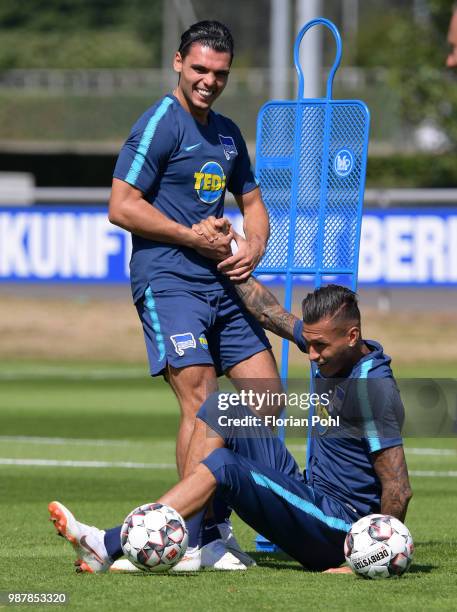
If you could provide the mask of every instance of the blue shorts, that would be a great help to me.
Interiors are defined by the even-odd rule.
[[[212,452],[203,462],[213,474],[217,482],[217,492],[237,513],[243,521],[310,570],[319,571],[338,566],[344,561],[343,545],[345,537],[351,526],[360,517],[343,504],[314,488],[307,485],[293,457],[282,442],[267,428],[261,425],[251,427],[251,436],[246,436],[246,428],[221,427],[218,423],[218,412],[210,398],[202,407],[197,416],[224,438],[225,447]],[[237,407],[230,410],[225,416],[240,417],[253,414],[246,408]]]
[[[168,364],[176,368],[199,364],[214,365],[217,375],[222,375],[226,370],[253,355],[271,347],[265,333],[258,322],[248,313],[234,291],[191,292],[183,290],[178,290],[154,292],[149,286],[143,297],[136,305],[143,327],[151,375],[156,376],[162,374]]]

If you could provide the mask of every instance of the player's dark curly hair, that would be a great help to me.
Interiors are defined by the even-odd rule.
[[[234,42],[230,30],[224,25],[217,21],[201,21],[190,26],[182,35],[180,45],[178,50],[183,60],[189,52],[192,44],[198,42],[218,52],[226,52],[230,54],[232,61],[234,53]]]
[[[305,323],[312,324],[317,322],[325,318],[333,318],[344,321],[356,321],[360,325],[360,312],[358,306],[358,299],[356,293],[345,287],[334,284],[332,284],[318,288],[304,298],[302,305],[303,319]]]

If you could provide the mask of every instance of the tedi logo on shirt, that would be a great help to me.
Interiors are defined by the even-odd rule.
[[[217,162],[209,161],[204,164],[200,171],[194,173],[194,178],[195,180],[194,187],[201,201],[207,204],[211,204],[217,202],[220,198],[226,186],[226,178],[222,168]]]

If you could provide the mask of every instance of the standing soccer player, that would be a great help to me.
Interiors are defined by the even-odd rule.
[[[269,343],[260,325],[248,314],[229,281],[246,279],[256,266],[265,250],[269,232],[268,216],[252,171],[246,145],[237,126],[229,119],[212,111],[211,107],[226,86],[233,57],[233,40],[228,28],[214,20],[195,23],[182,35],[180,46],[174,57],[174,70],[180,75],[177,88],[150,107],[136,123],[121,151],[116,165],[109,208],[109,220],[132,233],[133,248],[130,266],[133,297],[143,327],[151,375],[164,375],[180,403],[181,417],[176,449],[177,467],[182,478],[202,459],[204,440],[199,430],[194,433],[196,413],[209,394],[217,388],[217,377],[223,373],[233,380],[260,379],[268,380],[273,391],[280,389],[279,376]],[[231,231],[210,241],[191,230],[193,225],[210,216],[222,218],[224,210],[225,189],[232,192],[244,217],[245,242],[234,256],[231,252]],[[239,548],[228,524],[224,522],[228,515],[226,506],[214,503],[215,519],[206,533],[209,544],[215,539],[218,551],[212,551],[205,565],[216,566],[226,552],[220,548],[221,540],[237,557],[230,555],[221,562],[220,569],[242,569],[251,561]],[[191,547],[197,546],[195,529],[191,529]]]

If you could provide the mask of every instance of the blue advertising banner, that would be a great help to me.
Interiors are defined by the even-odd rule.
[[[57,282],[106,283],[127,282],[131,245],[130,234],[108,223],[106,207],[69,207],[41,206],[0,208],[0,282]],[[363,218],[359,270],[359,284],[367,286],[457,286],[457,208],[383,209],[366,210]],[[226,212],[239,232],[243,224],[240,213]],[[267,282],[280,282],[279,277],[268,277]]]
[[[110,283],[129,281],[129,262],[131,250],[130,234],[108,222],[106,207],[50,207],[0,208],[0,280],[11,282],[105,282]]]
[[[363,284],[386,285],[457,286],[457,208],[425,208],[409,209],[368,210],[363,218],[359,264],[359,282]]]

